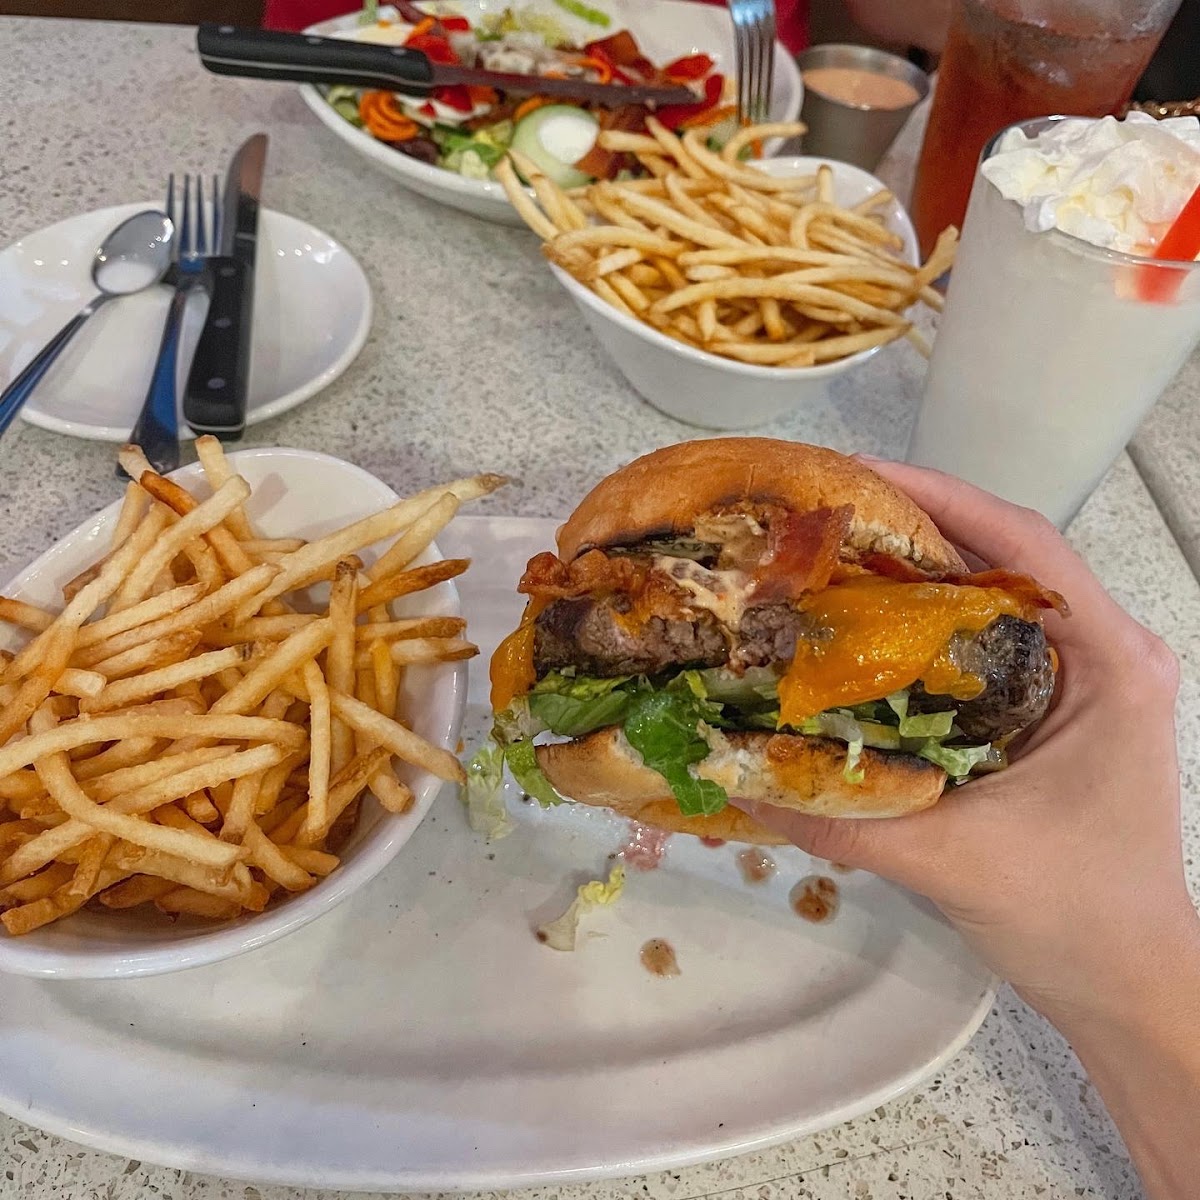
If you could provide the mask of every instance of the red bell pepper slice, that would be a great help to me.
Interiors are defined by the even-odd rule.
[[[720,101],[724,87],[724,77],[719,74],[711,74],[704,80],[704,98],[693,104],[669,105],[657,110],[656,115],[663,125],[670,129],[675,129],[688,120],[715,107]]]
[[[467,87],[463,85],[449,85],[433,89],[431,94],[433,99],[446,106],[458,112],[469,113],[473,111],[474,105]]]
[[[455,16],[443,16],[439,18],[439,22],[443,28],[448,32],[469,32],[472,28],[469,21],[465,17]]]
[[[713,59],[704,53],[698,53],[691,55],[683,56],[666,65],[662,70],[662,74],[670,81],[683,83],[695,81],[705,77],[712,69],[715,64]]]
[[[405,43],[405,47],[419,51],[427,56],[431,62],[449,65],[459,65],[460,61],[447,39],[430,33],[410,36]]]

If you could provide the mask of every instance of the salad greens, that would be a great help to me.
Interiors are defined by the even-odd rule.
[[[739,676],[725,668],[683,671],[660,679],[634,675],[602,679],[568,670],[550,672],[494,719],[493,741],[472,761],[466,799],[475,829],[491,821],[489,803],[474,794],[492,779],[498,792],[500,763],[506,763],[519,786],[544,805],[559,803],[559,797],[538,765],[533,739],[543,733],[575,738],[609,726],[619,726],[646,764],[664,777],[685,816],[719,812],[729,799],[720,785],[697,776],[692,769],[709,754],[720,730],[780,729],[780,716],[778,692],[779,674],[771,668],[750,668]],[[822,712],[796,726],[793,731],[843,742],[847,748],[842,776],[851,784],[864,782],[864,749],[900,750],[922,757],[944,769],[956,784],[974,772],[1003,764],[1003,751],[992,745],[964,745],[952,711],[909,714],[909,693],[903,690],[882,700]]]

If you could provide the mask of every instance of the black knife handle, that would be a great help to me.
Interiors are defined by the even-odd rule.
[[[237,440],[244,432],[250,363],[254,268],[238,258],[217,256],[208,260],[211,294],[209,309],[194,355],[185,390],[183,409],[184,419],[197,434],[213,434],[224,440]]]
[[[429,59],[418,50],[308,35],[203,23],[198,28],[197,46],[202,65],[215,74],[326,85],[336,84],[397,91],[422,96],[433,87],[433,71]]]

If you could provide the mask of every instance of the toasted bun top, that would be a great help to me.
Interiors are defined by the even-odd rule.
[[[635,544],[648,538],[689,533],[699,515],[739,502],[778,503],[799,512],[851,504],[855,510],[848,543],[856,550],[889,553],[933,572],[963,572],[967,567],[928,516],[909,498],[861,462],[826,448],[774,439],[745,437],[705,439],[672,445],[645,455],[608,476],[589,492],[558,532],[559,557],[567,562],[589,548]]]

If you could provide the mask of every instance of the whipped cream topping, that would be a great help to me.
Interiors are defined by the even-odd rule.
[[[1186,117],[1158,120],[1136,111],[1125,118],[1070,118],[1057,122],[1031,139],[1017,128],[1005,134],[994,153],[982,166],[982,173],[1005,197],[1021,206],[1026,227],[1038,233],[1055,228],[1101,247],[1136,254],[1150,254],[1200,183],[1200,118]]]

